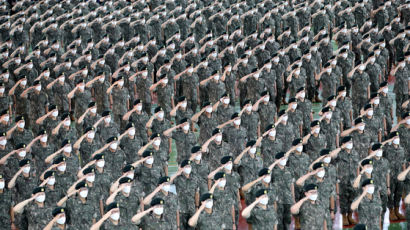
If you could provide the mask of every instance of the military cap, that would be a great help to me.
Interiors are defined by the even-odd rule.
[[[342,144],[344,144],[348,142],[352,141],[352,136],[346,136],[342,138]]]
[[[0,116],[1,116],[5,115],[9,113],[9,110],[7,109],[3,110],[2,110],[0,114]]]
[[[361,162],[361,166],[370,165],[368,164],[373,165],[373,160],[369,159],[366,159]]]
[[[67,159],[63,156],[58,156],[58,157],[54,159],[53,164],[55,165],[56,164],[60,164],[61,162],[65,162],[66,160]]]
[[[64,119],[69,118],[70,114],[67,112],[63,113],[63,115],[61,116],[61,120],[66,120]]]
[[[325,106],[327,107],[323,107],[321,111],[323,113],[325,113],[331,111],[329,106]]]
[[[15,118],[15,122],[18,122],[23,120],[24,121],[25,120],[24,116],[18,116]]]
[[[136,168],[135,167],[129,164],[127,164],[127,165],[123,167],[122,172],[125,173],[131,171],[132,171]]]
[[[33,83],[33,86],[40,85],[41,84],[39,80],[35,80]]]
[[[279,152],[275,155],[275,159],[280,159],[284,157],[285,156],[285,152]]]
[[[264,168],[260,170],[259,169],[258,175],[259,177],[271,174],[271,172],[268,168]]]
[[[76,85],[81,84],[85,82],[84,79],[79,79],[76,83]]]
[[[255,195],[257,199],[258,197],[259,199],[259,197],[264,195],[268,193],[268,190],[266,189],[261,189],[257,191]]]
[[[374,184],[374,183],[373,179],[367,179],[362,182],[362,187],[366,187],[365,186],[370,184]]]
[[[274,124],[270,124],[266,126],[265,131],[266,132],[276,127],[275,126]]]
[[[218,128],[215,128],[212,132],[212,136],[213,136],[222,132],[222,130]]]
[[[148,150],[147,150],[143,152],[143,156],[144,158],[150,156],[154,155],[153,154],[153,152]]]
[[[88,104],[88,108],[91,108],[96,106],[96,103],[95,102],[91,102]]]
[[[211,103],[209,102],[205,102],[202,104],[202,108],[206,107],[211,105]]]
[[[6,137],[7,136],[6,132],[0,132],[0,137]]]
[[[384,87],[388,85],[388,83],[389,82],[386,81],[382,82],[379,86],[380,88]]]
[[[111,113],[111,111],[107,110],[102,113],[102,117],[109,116]]]
[[[213,194],[209,193],[206,193],[202,195],[201,198],[201,202],[205,201],[209,199],[213,199]]]
[[[22,143],[18,144],[15,148],[15,150],[22,149],[26,147],[26,144]]]
[[[235,118],[239,117],[239,113],[236,112],[231,115],[231,119],[235,119]]]
[[[151,207],[158,205],[162,205],[164,204],[164,200],[161,198],[154,198],[151,202],[151,204],[150,202]]]
[[[213,179],[216,181],[217,180],[223,178],[225,178],[226,174],[223,172],[219,172],[217,173],[216,173]]]
[[[179,97],[177,101],[178,103],[181,102],[185,101],[186,99],[186,97],[184,96],[180,96],[182,97]]]
[[[374,143],[371,148],[372,151],[375,151],[382,148],[382,144],[378,143]]]
[[[317,188],[318,188],[316,184],[308,184],[304,186],[304,192],[308,192],[312,190],[317,190]]]
[[[228,163],[228,162],[233,160],[232,156],[225,156],[221,158],[220,162],[221,164],[225,164]]]
[[[402,115],[402,119],[404,119],[409,116],[410,116],[410,111],[406,112],[405,111]]]
[[[339,92],[345,91],[346,90],[346,86],[339,86],[337,90]]]
[[[133,180],[131,178],[127,177],[122,177],[119,181],[119,183],[120,185],[126,183],[131,183]]]
[[[19,167],[22,167],[28,164],[30,164],[30,160],[28,159],[21,159],[23,160],[19,161]]]
[[[109,138],[106,140],[106,143],[110,143],[118,140],[118,138],[114,136]]]
[[[311,122],[310,127],[320,126],[318,125],[320,125],[320,121],[319,120],[315,120]]]
[[[69,144],[71,144],[71,140],[67,139],[63,140],[63,141],[61,145],[61,147],[63,147]]]
[[[287,113],[286,112],[284,109],[283,109],[279,111],[278,115],[279,117]]]
[[[399,136],[399,132],[398,131],[394,131],[389,134],[389,139],[391,139],[397,136]]]
[[[159,133],[154,133],[150,136],[150,140],[152,140],[161,136],[160,135]]]
[[[57,110],[57,106],[52,104],[48,106],[48,110],[51,111],[55,110],[56,108]]]
[[[135,99],[133,105],[138,105],[136,104],[142,103],[140,99],[136,99],[136,101]]]
[[[41,192],[45,192],[45,187],[37,187],[33,190],[32,194],[36,194]]]
[[[94,131],[95,129],[95,128],[91,126],[92,127],[88,127],[86,128],[84,133],[86,133],[90,131]]]
[[[90,166],[88,167],[82,171],[83,175],[90,174],[90,173],[94,173],[95,170],[93,166]]]
[[[93,158],[93,160],[99,160],[104,159],[104,154],[102,153],[98,154],[96,154]]]
[[[191,153],[194,154],[200,151],[201,151],[201,146],[195,146],[191,148]]]
[[[131,128],[135,127],[133,122],[129,122],[125,128],[127,130]]]
[[[322,149],[320,152],[320,156],[322,156],[330,154],[331,150],[329,149]]]
[[[363,123],[363,118],[359,117],[360,118],[356,118],[354,121],[355,126],[356,125],[362,123]]]
[[[247,99],[245,100],[243,105],[246,106],[244,105],[252,104],[251,100]]]
[[[292,146],[296,146],[302,143],[302,139],[298,138],[294,140],[293,139]]]
[[[246,143],[246,147],[251,147],[255,145],[256,143],[256,141],[254,140],[250,140]]]
[[[372,105],[371,104],[367,104],[364,106],[364,110],[372,109]]]
[[[161,112],[159,111],[163,111],[163,109],[159,106],[157,106],[154,111],[156,113]]]
[[[380,95],[376,92],[372,92],[374,93],[371,93],[370,99],[373,99],[379,96]]]
[[[167,182],[170,182],[170,178],[166,176],[165,177],[161,177],[158,182],[158,185],[160,185]]]
[[[264,91],[260,94],[261,96],[262,97],[268,95],[269,95],[268,91]]]
[[[85,187],[88,187],[87,183],[84,181],[80,181],[82,182],[78,182],[75,186],[75,189],[78,190]]]
[[[119,204],[117,202],[113,202],[111,203],[107,206],[105,211],[107,212],[113,209],[118,208],[119,208]]]
[[[336,97],[333,95],[332,95],[328,97],[327,100],[327,101],[331,101],[335,99]]]
[[[189,160],[183,160],[181,163],[180,167],[184,167],[188,165],[191,165],[191,161]]]
[[[179,124],[182,124],[188,122],[188,119],[186,118],[182,118],[179,122]]]
[[[61,207],[58,207],[54,209],[53,208],[52,215],[54,217],[60,214],[65,213],[65,208]]]
[[[38,136],[44,135],[47,134],[46,130],[40,130],[37,135]]]
[[[47,171],[46,171],[44,175],[44,179],[46,179],[50,177],[55,175],[55,171],[51,170]]]
[[[398,62],[401,62],[405,60],[404,57],[399,57],[398,60]]]
[[[314,170],[316,170],[316,169],[324,167],[324,164],[322,162],[318,162],[316,163],[312,166],[313,171]]]

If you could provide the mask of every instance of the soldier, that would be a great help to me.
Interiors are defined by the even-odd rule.
[[[308,171],[310,160],[309,156],[305,153],[303,151],[303,141],[300,139],[294,139],[292,143],[292,148],[288,151],[294,154],[289,156],[288,161],[288,166],[289,170],[291,173],[293,178],[300,178],[307,171]],[[297,187],[294,192],[296,200],[300,198],[299,197],[300,192]]]
[[[254,141],[256,140],[251,140],[246,143],[246,148],[242,150],[241,155],[240,153],[238,157],[236,157],[234,163],[237,168],[237,170],[241,177],[241,184],[246,184],[250,182],[251,180],[257,176],[256,173],[259,170],[263,167],[263,161],[259,154],[256,153],[257,149],[257,148],[260,144],[260,140],[259,142]]]
[[[404,77],[409,75],[408,64],[406,64],[406,62],[402,57],[399,61],[398,59],[397,67],[390,73],[395,76],[397,80],[396,80],[394,88],[394,92],[396,96],[396,104],[400,105],[402,104],[409,99],[408,94],[408,89],[409,91],[408,85],[408,81],[409,80]],[[397,106],[396,109],[396,114],[401,114],[404,112],[401,107],[402,106]]]
[[[46,220],[50,219],[51,213],[52,208],[45,205],[46,194],[45,193],[45,188],[43,187],[38,187],[33,190],[32,196],[30,200],[35,200],[35,203],[29,203],[25,208],[24,206],[24,211],[23,215],[27,218],[27,229],[36,229],[40,226],[44,226],[44,228],[47,224]],[[19,213],[18,209],[16,212]],[[16,205],[15,208],[13,209],[16,209]]]
[[[325,134],[321,133],[321,122],[318,120],[316,120],[311,122],[310,127],[310,134],[311,134],[306,144],[306,152],[309,156],[311,162],[315,161],[319,156],[320,150],[324,149],[327,146]]]
[[[159,178],[165,176],[164,169],[161,164],[160,159],[158,156],[154,156],[152,151],[145,151],[141,154],[144,160],[143,164],[136,169],[136,175],[139,181],[141,181],[144,193],[147,194],[151,193],[157,186],[158,182],[157,178]]]
[[[258,136],[260,132],[259,115],[255,110],[250,100],[245,100],[244,103],[243,107],[241,111],[241,122],[243,126],[247,131],[247,136],[248,140],[254,139],[253,140],[257,139]]]
[[[124,129],[126,125],[126,123],[122,121],[122,116],[128,111],[130,95],[129,94],[128,89],[127,89],[123,87],[124,83],[124,80],[122,76],[119,76],[113,83],[107,91],[108,91],[110,101],[110,105],[111,105],[114,117],[114,122],[118,125],[120,125],[120,129]]]
[[[364,159],[368,154],[368,150],[371,143],[371,138],[368,132],[365,132],[365,123],[363,122],[363,118],[359,117],[360,118],[355,119],[353,128],[348,129],[341,133],[341,137],[344,137],[350,134],[351,134],[353,141],[355,151],[359,154],[360,159]]]
[[[124,152],[126,156],[126,161],[129,162],[134,162],[138,160],[137,158],[138,154],[137,156],[138,149],[140,149],[142,145],[142,141],[136,137],[136,129],[133,122],[129,122],[125,128],[126,131],[123,133],[126,133],[120,141],[119,145],[120,147]]]
[[[387,82],[382,82],[378,90],[378,95],[380,103],[380,109],[385,120],[385,132],[392,129],[393,117],[393,103],[390,97],[389,96],[388,91],[389,91]]]
[[[345,226],[356,223],[353,218],[349,208],[349,207],[355,196],[356,192],[352,187],[352,183],[356,176],[357,168],[359,161],[359,157],[358,153],[354,148],[353,138],[350,136],[344,136],[341,142],[341,150],[335,160],[335,162],[337,169],[338,189],[340,198],[340,208],[343,219],[343,225]]]
[[[359,215],[360,221],[369,226],[369,229],[380,229],[381,217],[381,211],[382,209],[381,204],[380,197],[378,193],[374,193],[375,191],[375,187],[373,179],[366,179],[361,185],[363,191],[361,195],[355,199],[350,208],[354,211],[357,210]]]
[[[245,147],[245,145],[248,139],[247,136],[247,131],[241,124],[242,120],[238,113],[233,113],[231,117],[231,120],[225,123],[226,124],[231,123],[232,121],[233,124],[228,126],[224,131],[225,137],[226,135],[226,140],[230,146],[231,151],[236,158]],[[223,124],[224,125],[220,125],[220,127],[225,125]]]
[[[192,175],[199,172],[193,172],[191,164],[192,164],[190,160],[183,160],[180,166],[181,170],[182,168],[181,176],[175,177],[174,182],[178,196],[178,201],[180,209],[179,213],[180,225],[179,223],[180,228],[185,229],[189,229],[188,222],[189,218],[196,212],[196,208],[199,204],[199,200],[200,182],[198,176],[200,175]]]
[[[90,229],[99,229],[98,223],[99,224],[105,224],[101,227],[104,229],[117,229],[124,230],[131,229],[135,227],[130,221],[124,220],[120,218],[120,207],[118,203],[114,202],[113,202],[106,206],[105,214],[100,221],[93,225]],[[109,221],[106,221],[102,223],[101,220],[107,220],[105,219],[109,219]]]
[[[123,150],[118,148],[118,137],[114,136],[107,139],[106,144],[103,148],[104,150],[105,159],[106,163],[105,167],[109,170],[111,171],[113,177],[116,178],[119,176],[118,173],[118,169],[122,168],[125,164],[126,160],[126,158],[125,154]]]
[[[242,187],[242,191],[244,192],[246,205],[250,205],[256,198],[256,195],[258,191],[262,189],[266,189],[267,190],[267,194],[269,198],[268,204],[271,205],[277,206],[278,199],[277,194],[277,190],[271,182],[271,172],[268,168],[264,168],[260,170],[259,170],[257,179],[254,180],[246,184]]]
[[[406,158],[403,147],[401,147],[400,142],[400,137],[398,131],[394,131],[389,134],[388,139],[390,143],[385,146],[383,152],[387,153],[386,154],[386,158],[390,161],[390,194],[388,197],[388,207],[391,213],[395,213],[390,216],[393,221],[395,216],[400,220],[404,219],[405,217],[399,213],[399,204],[402,196],[403,190],[403,183],[397,180],[397,176],[399,172],[405,169],[405,158]]]
[[[31,150],[31,154],[34,160],[35,164],[36,167],[39,172],[42,172],[46,169],[46,165],[44,163],[45,158],[55,152],[55,146],[51,143],[48,140],[48,135],[46,131],[44,130],[40,130],[36,139],[40,139],[40,141],[39,142],[34,144]]]
[[[273,124],[276,119],[277,118],[273,115],[276,115],[277,109],[275,104],[270,99],[270,95],[268,91],[264,91],[260,94],[261,96],[256,102],[253,107],[254,107],[257,112],[258,110],[260,121],[260,127],[262,128],[266,128],[269,124]]]
[[[281,110],[278,114],[278,119],[276,127],[277,133],[277,137],[283,144],[283,149],[286,150],[290,149],[293,140],[300,137],[300,130],[295,129],[293,125],[290,123],[288,123],[288,115],[285,110]]]
[[[353,105],[353,113],[354,117],[358,117],[360,113],[360,109],[366,104],[368,97],[370,94],[370,80],[368,74],[365,72],[366,66],[365,64],[359,64],[358,66],[354,68],[354,72],[349,73],[348,77],[352,79],[352,98],[355,103]],[[358,71],[355,70],[358,69]]]
[[[286,156],[284,152],[280,152],[275,155],[275,162],[271,164],[270,169],[273,165],[278,167],[274,167],[272,171],[274,180],[273,183],[278,192],[277,214],[278,216],[278,229],[288,229],[291,222],[291,218],[290,211],[291,206],[294,202],[294,188],[292,175],[288,168],[286,167],[288,156]]]
[[[382,138],[383,128],[383,122],[379,117],[375,117],[374,112],[375,108],[370,104],[366,104],[363,110],[365,114],[363,119],[366,127],[366,131],[368,132],[371,139],[370,141],[374,143],[375,142],[380,142]]]
[[[197,140],[195,134],[191,131],[189,122],[187,118],[182,118],[178,123],[179,125],[173,127],[165,131],[164,130],[164,135],[167,136],[172,136],[176,143],[177,153],[177,162],[182,162],[183,159],[185,159],[189,158],[190,154],[189,150],[197,143]]]
[[[268,223],[270,227],[273,226],[273,229],[277,229],[277,222],[276,213],[274,207],[268,204],[270,199],[268,195],[268,190],[264,189],[260,189],[260,190],[256,192],[256,198],[254,202],[242,211],[242,216],[247,219],[247,222],[252,225],[252,229],[264,229]]]
[[[303,132],[303,113],[301,110],[297,110],[297,107],[298,103],[296,99],[297,98],[291,98],[290,97],[287,111],[288,117],[288,122],[296,129],[292,131],[296,132],[294,133],[298,133],[298,136],[302,136]]]
[[[274,161],[275,154],[284,150],[282,141],[280,139],[276,138],[276,128],[274,124],[269,124],[265,129],[265,133],[259,138],[263,138],[261,146],[261,153],[263,161],[265,166],[272,164]]]
[[[321,111],[322,115],[322,120],[325,120],[324,121],[320,123],[320,129],[321,133],[325,136],[326,142],[326,147],[330,149],[332,149],[336,148],[339,141],[340,124],[338,122],[338,117],[333,118],[333,112],[330,107],[323,107]]]
[[[298,179],[296,183],[298,186],[302,186],[305,184],[316,183],[318,187],[318,192],[320,196],[319,201],[323,204],[325,215],[326,224],[329,230],[333,227],[332,221],[335,217],[335,209],[336,205],[335,201],[336,189],[336,182],[335,178],[325,178],[325,176],[332,176],[330,175],[326,175],[326,171],[329,171],[325,168],[325,164],[322,162],[318,162],[312,165],[313,170],[305,175]],[[329,150],[324,152],[329,153]]]
[[[175,121],[179,121],[182,119],[186,118],[188,119],[190,124],[193,125],[190,119],[193,115],[193,111],[189,108],[187,108],[187,102],[186,97],[182,96],[177,99],[177,105],[171,110],[170,115],[171,117],[175,117]],[[194,130],[194,127],[192,126],[191,129]]]
[[[74,142],[77,138],[77,130],[74,129],[71,125],[71,120],[70,115],[69,113],[65,113],[61,116],[61,120],[57,126],[53,129],[51,133],[52,135],[52,141],[56,143],[56,145],[61,145],[62,141],[66,139],[72,141],[70,142]]]
[[[165,112],[162,108],[158,106],[154,111],[156,113],[150,119],[147,123],[146,126],[147,129],[151,128],[152,132],[153,133],[157,132],[158,134],[162,134],[171,127],[171,125],[170,120],[169,120],[163,116],[165,116]],[[160,146],[161,148],[166,154],[171,153],[171,145],[172,141],[169,137],[165,135],[161,135],[161,141]],[[165,160],[168,160],[168,156]],[[152,135],[151,138],[152,140]]]
[[[113,121],[112,122],[112,117],[111,112],[107,110],[103,112],[101,117],[99,121],[92,126],[95,127],[97,131],[96,131],[99,137],[101,142],[103,143],[109,138],[118,134],[119,132],[119,128],[118,124]]]
[[[223,225],[224,221],[224,220],[221,219],[220,213],[216,211],[213,207],[214,199],[213,200],[213,195],[210,193],[206,193],[201,196],[200,202],[201,200],[201,204],[199,208],[191,218],[189,219],[188,223],[191,227],[195,228],[196,227],[200,229],[213,229],[221,227],[230,227],[228,226]]]
[[[228,94],[226,93],[221,96],[216,112],[218,118],[217,119],[218,123],[221,124],[223,124],[233,118],[229,117],[235,112],[234,106],[235,104],[234,95]]]
[[[162,74],[159,78],[158,82],[154,84],[150,87],[150,91],[154,91],[154,89],[157,93],[158,99],[158,105],[163,109],[165,113],[166,119],[170,119],[169,114],[169,113],[174,106],[174,91],[173,86],[172,84],[168,84],[168,80],[169,80],[166,74]]]
[[[208,190],[208,186],[207,177],[210,171],[209,166],[207,162],[202,160],[202,154],[201,147],[199,146],[193,146],[191,150],[191,158],[190,156],[191,161],[191,165],[192,171],[191,175],[195,177],[197,181],[199,188],[199,194],[203,194],[207,192]]]
[[[213,111],[213,107],[211,103],[209,102],[204,102],[201,111],[195,114],[191,119],[194,122],[198,122],[199,128],[200,128],[200,132],[198,140],[199,143],[202,144],[212,136],[212,132],[215,128],[217,126],[216,122],[216,114],[214,115]]]
[[[347,90],[346,86],[340,86],[337,91],[338,91],[338,94],[336,98],[337,100],[336,110],[340,111],[340,115],[342,120],[343,127],[339,128],[347,129],[352,126],[353,120],[353,118],[352,101],[350,97],[347,97]]]
[[[140,99],[136,99],[133,104],[133,109],[132,109],[125,114],[123,118],[124,120],[128,120],[134,124],[136,128],[136,137],[138,137],[142,143],[146,143],[148,142],[148,138],[147,133],[145,126],[147,123],[149,119],[148,115],[143,109],[143,104],[141,100]]]
[[[33,134],[31,130],[25,128],[26,122],[25,117],[23,116],[16,116],[15,121],[16,122],[14,126],[7,133],[7,134],[10,138],[11,142],[12,143],[14,147],[21,143],[30,143],[33,138]],[[11,136],[8,134],[11,133]]]
[[[166,212],[164,214],[164,208],[165,208],[167,204],[163,199],[159,198],[155,198],[151,201],[150,205],[151,207],[146,210],[138,212],[137,214],[132,217],[132,222],[137,225],[141,228],[149,230],[160,229],[177,229],[177,225],[170,225],[167,219],[165,218]]]
[[[291,210],[292,214],[296,215],[300,215],[301,229],[305,229],[311,227],[319,229],[325,229],[325,226],[327,226],[325,215],[325,210],[323,210],[324,205],[322,204],[321,200],[317,200],[318,196],[318,186],[315,184],[308,184],[304,186],[304,193],[305,197],[300,200],[292,206]]]
[[[12,207],[13,203],[12,196],[12,191],[6,187],[6,180],[3,176],[3,171],[1,175],[0,173],[0,193],[1,207],[1,211],[0,216],[1,214],[0,222],[2,226],[10,226],[10,222],[11,223],[13,227],[14,223],[11,220],[10,211]]]
[[[75,191],[74,195],[67,200],[65,205],[70,214],[70,228],[79,229],[90,228],[100,215],[98,207],[98,204],[96,200],[90,199],[90,190],[86,182],[82,181],[75,185]]]
[[[138,96],[143,106],[143,110],[148,114],[151,115],[151,95],[149,89],[150,88],[152,84],[152,80],[151,76],[148,76],[148,66],[147,69],[143,69],[140,78],[137,78],[136,83],[136,87],[138,94]],[[148,57],[144,57],[141,59],[145,60],[148,63]],[[152,63],[149,63],[150,64],[152,65]]]
[[[217,199],[219,196],[218,202],[216,202],[213,208],[216,212],[220,213],[221,217],[224,226],[236,226],[235,221],[236,220],[235,215],[235,207],[237,207],[236,203],[237,199],[236,194],[230,193],[229,189],[226,185],[226,180],[224,172],[217,172],[213,178],[214,184],[210,191]]]

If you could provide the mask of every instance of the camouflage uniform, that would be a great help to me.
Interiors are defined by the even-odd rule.
[[[43,206],[45,207],[40,207],[36,204],[34,203],[30,203],[30,204],[26,206],[23,214],[27,219],[28,230],[34,230],[36,229],[45,227],[48,223],[48,221],[52,219],[52,214],[51,216],[52,210],[54,208]]]
[[[194,133],[190,131],[189,132],[185,134],[182,130],[174,130],[172,134],[172,138],[174,139],[176,143],[177,155],[177,162],[180,163],[185,159],[188,159],[191,153],[190,152],[191,148],[197,143],[197,139]]]
[[[174,182],[178,196],[178,201],[180,209],[180,227],[183,229],[189,229],[188,222],[189,218],[193,216],[196,210],[195,197],[196,193],[199,192],[200,188],[199,182],[197,176],[191,175],[198,172],[192,172],[189,177],[184,176],[180,176],[175,179]]]
[[[100,218],[99,204],[95,201],[94,202],[87,198],[86,203],[82,203],[79,197],[73,197],[66,201],[66,207],[70,214],[69,222],[70,229],[80,230],[81,229],[86,229],[90,228],[93,224],[93,219],[97,222]]]
[[[231,152],[234,157],[237,157],[242,151],[245,147],[246,143],[248,140],[247,135],[247,131],[243,126],[239,126],[239,128],[234,127],[234,125],[231,125],[226,128],[223,133],[226,135],[226,138],[231,150],[230,152]]]
[[[358,131],[351,133],[352,138],[353,142],[353,148],[359,155],[359,159],[363,159],[368,156],[368,150],[371,144],[371,138],[369,133],[365,130],[363,133],[359,133]]]
[[[289,170],[285,167],[284,169],[280,169],[279,167],[275,167],[272,172],[272,178],[274,179],[273,183],[275,188],[277,188],[278,194],[277,214],[278,224],[278,229],[280,230],[284,229],[288,229],[288,227],[291,222],[290,208],[293,203],[291,188],[293,181],[292,175]]]
[[[358,208],[358,212],[361,223],[365,224],[367,228],[368,229],[373,230],[380,229],[379,220],[381,216],[382,207],[381,202],[379,195],[380,194],[374,194],[372,195],[372,199],[368,199],[367,194],[361,201]]]
[[[334,118],[330,120],[329,123],[325,120],[320,123],[320,132],[325,136],[326,142],[326,148],[331,149],[335,149],[336,147],[336,136],[338,136],[340,131],[339,132],[340,129],[338,121],[336,118]]]
[[[248,140],[256,140],[258,137],[257,130],[258,132],[259,115],[255,112],[252,111],[249,115],[247,112],[244,112],[241,116],[241,123],[243,127],[247,130],[247,134]]]
[[[276,140],[272,140],[269,138],[265,138],[262,140],[261,147],[261,153],[263,161],[265,167],[267,167],[275,161],[275,157],[276,153],[283,151],[285,151],[285,149],[283,147],[283,143],[280,139],[276,138],[274,139]]]
[[[131,116],[129,120],[134,123],[136,131],[136,137],[138,137],[141,141],[143,143],[147,143],[148,141],[148,139],[147,134],[145,126],[149,119],[148,114],[143,111],[142,110],[140,114],[136,113],[133,113]]]
[[[165,216],[165,211],[164,214],[159,219],[154,216],[153,214],[149,214],[143,217],[140,224],[138,224],[138,227],[142,229],[153,230],[176,230],[177,228],[177,226],[169,223]],[[117,226],[113,226],[113,227],[117,229]],[[163,205],[166,206],[166,203]]]
[[[390,187],[391,193],[388,197],[388,208],[398,207],[402,196],[403,190],[403,182],[398,181],[397,177],[399,173],[403,170],[403,165],[405,162],[406,156],[404,150],[401,146],[396,147],[392,144],[390,145],[385,145],[383,152],[385,153],[385,157],[390,163]]]
[[[278,224],[277,218],[274,206],[268,205],[267,209],[263,209],[258,206],[252,209],[251,214],[251,215],[247,220],[248,223],[252,225],[252,229],[259,230],[265,230],[270,229],[274,226]]]
[[[306,152],[309,156],[310,158],[310,162],[312,162],[318,158],[319,158],[319,156],[320,150],[324,149],[327,147],[326,142],[326,136],[322,134],[319,133],[317,136],[313,135],[311,135],[306,145]]]
[[[359,154],[353,149],[349,154],[346,150],[342,149],[339,153],[337,158],[336,158],[335,162],[337,169],[337,178],[339,186],[340,205],[341,213],[344,214],[350,212],[350,206],[354,199],[356,195],[356,191],[353,189],[352,184],[356,176],[357,169],[359,161]]]
[[[249,154],[244,154],[246,155],[242,157],[240,162],[238,166],[238,173],[240,174],[241,178],[241,184],[243,185],[247,184],[252,181],[252,180],[258,176],[258,171],[263,168],[263,161],[259,154],[254,153],[256,154],[253,157]]]
[[[350,113],[352,110],[352,101],[350,98],[346,97],[342,98],[344,99],[339,99],[337,102],[336,108],[340,111],[341,118],[345,129],[350,127],[352,124],[352,118],[350,117]]]
[[[310,228],[315,229],[323,229],[326,211],[325,211],[323,203],[320,201],[316,200],[315,203],[311,203],[310,200],[304,202],[300,208],[300,213],[299,211],[301,229],[306,229]]]
[[[370,80],[368,74],[364,71],[361,75],[359,72],[355,72],[355,73],[352,77],[352,101],[354,101],[353,106],[353,117],[357,117],[360,113],[360,109],[367,103],[367,89],[370,83]]]
[[[267,103],[263,102],[259,104],[259,108],[258,112],[259,114],[260,124],[261,130],[265,129],[269,124],[273,124],[276,112],[277,109],[275,103],[270,101],[270,102]]]

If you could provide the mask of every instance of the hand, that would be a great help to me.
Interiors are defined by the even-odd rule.
[[[391,193],[391,191],[389,187],[387,190],[387,195],[390,195]]]

